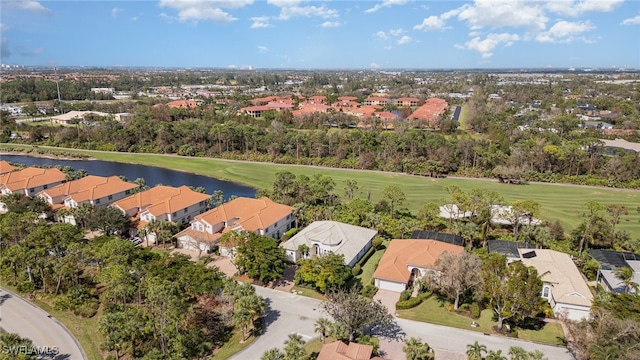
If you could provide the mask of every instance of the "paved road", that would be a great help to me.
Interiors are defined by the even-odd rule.
[[[243,351],[231,358],[231,360],[252,360],[259,359],[262,354],[267,350],[273,348],[284,348],[284,342],[290,333],[298,333],[306,341],[318,336],[314,331],[314,325],[316,320],[321,317],[328,317],[320,311],[320,301],[306,297],[296,295],[278,290],[256,286],[256,293],[267,300],[268,307],[265,319],[266,326],[264,333]]]
[[[306,340],[318,336],[314,331],[314,321],[320,317],[329,317],[319,309],[320,301],[267,288],[256,287],[257,293],[268,299],[269,311],[266,318],[267,326],[264,334],[242,352],[231,358],[233,360],[253,360],[259,358],[264,351],[274,347],[283,348],[283,344],[289,333],[296,332],[303,336]],[[573,357],[566,348],[539,344],[526,341],[493,335],[486,335],[476,332],[403,319],[397,319],[397,323],[402,329],[407,337],[418,337],[436,349],[446,350],[462,354],[466,353],[466,346],[476,341],[487,346],[488,350],[501,350],[506,354],[511,346],[519,346],[529,351],[538,350],[544,352],[547,358],[555,360],[573,360]]]
[[[12,333],[16,333],[33,341],[33,345],[41,348],[58,349],[58,353],[54,355],[53,351],[46,355],[42,355],[37,358],[42,359],[67,360],[87,359],[79,344],[67,329],[56,320],[50,317],[46,312],[16,295],[0,287],[0,327],[6,331]]]

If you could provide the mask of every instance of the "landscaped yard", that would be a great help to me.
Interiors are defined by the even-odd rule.
[[[364,286],[372,284],[373,275],[381,258],[383,255],[386,248],[382,249],[376,251],[366,262],[361,268],[361,273],[355,277],[360,279],[362,285]],[[385,242],[388,244],[388,241]]]
[[[483,310],[479,319],[475,319],[478,327],[472,327],[471,324],[474,319],[452,312],[446,310],[445,303],[440,301],[436,296],[432,296],[413,309],[397,310],[398,317],[452,327],[486,333],[493,333],[492,327],[497,324],[492,319],[492,311],[488,309]],[[552,345],[562,345],[564,335],[561,325],[556,323],[548,323],[539,331],[518,329],[518,337],[522,339],[529,340]]]
[[[628,231],[632,238],[640,238],[640,213],[635,211],[640,201],[640,190],[630,190],[555,184],[540,184],[516,185],[502,184],[493,179],[432,178],[396,173],[276,164],[221,160],[206,158],[194,158],[169,155],[117,153],[68,149],[46,148],[46,151],[69,153],[82,153],[101,160],[147,165],[174,169],[241,183],[257,188],[271,188],[276,173],[280,171],[289,171],[297,175],[302,174],[309,176],[319,174],[331,176],[335,182],[338,196],[343,196],[341,189],[347,180],[356,180],[360,189],[356,195],[364,199],[370,191],[372,201],[376,202],[382,198],[382,189],[389,185],[399,185],[409,201],[405,206],[415,213],[426,203],[431,202],[442,204],[449,202],[450,197],[445,188],[454,184],[465,191],[476,189],[497,191],[508,201],[533,199],[541,204],[541,218],[552,221],[559,220],[567,232],[574,228],[584,219],[580,216],[585,210],[584,203],[592,200],[607,204],[622,204],[630,209],[629,215],[622,216],[618,229]],[[14,144],[0,144],[0,149],[21,147]]]
[[[255,340],[255,336],[250,336],[245,342],[241,343],[241,334],[239,331],[235,331],[229,341],[224,344],[221,348],[217,350],[215,354],[212,358],[218,360],[222,360],[227,359],[232,356],[241,351],[248,346]]]

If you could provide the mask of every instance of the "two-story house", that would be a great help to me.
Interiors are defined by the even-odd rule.
[[[41,191],[38,195],[51,205],[54,211],[63,208],[76,208],[85,202],[94,206],[106,206],[125,197],[130,195],[134,189],[138,187],[136,184],[127,182],[116,176],[105,177],[90,175],[79,179],[67,182]],[[72,215],[66,214],[61,220],[75,225],[75,220]]]
[[[186,249],[206,251],[213,245],[217,243],[222,235],[230,231],[245,231],[275,238],[280,238],[285,232],[293,227],[295,220],[292,207],[276,203],[266,197],[256,199],[240,197],[219,206],[195,217],[188,228],[175,235],[180,246]]]
[[[57,168],[45,169],[31,167],[20,170],[18,170],[3,160],[2,165],[2,173],[0,176],[0,211],[4,212],[7,211],[7,206],[2,200],[2,195],[18,194],[22,194],[26,196],[34,196],[40,191],[65,182],[66,175]]]

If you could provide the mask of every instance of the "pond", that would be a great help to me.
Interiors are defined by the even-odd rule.
[[[28,166],[39,166],[43,165],[56,166],[69,166],[76,170],[85,169],[89,175],[108,176],[124,176],[129,182],[143,177],[150,188],[160,184],[178,187],[184,185],[195,187],[203,187],[208,195],[217,190],[221,190],[226,198],[233,196],[254,198],[257,190],[245,185],[180,171],[150,166],[120,163],[98,160],[64,160],[18,155],[6,155],[2,154],[0,159],[12,163],[24,164]]]

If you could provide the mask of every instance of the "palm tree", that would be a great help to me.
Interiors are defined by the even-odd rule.
[[[246,341],[247,337],[247,330],[252,321],[252,317],[250,312],[246,309],[242,308],[235,309],[233,316],[233,324],[241,329],[242,337],[241,343],[242,342]]]
[[[481,344],[480,345],[478,341],[475,341],[474,344],[468,344],[467,346],[467,350],[466,352],[468,360],[481,360],[483,359],[483,355],[487,352],[487,350],[486,346]]]
[[[498,350],[496,351],[490,350],[486,358],[486,360],[507,360],[507,357],[503,355],[502,354],[502,350]]]
[[[617,345],[613,345],[606,347],[593,344],[590,348],[591,354],[590,359],[597,360],[612,360],[619,359],[621,354],[620,353],[620,349]]]
[[[405,340],[404,343],[403,350],[406,354],[407,360],[427,360],[433,358],[433,351],[427,343],[422,343],[419,338],[412,337]]]
[[[627,266],[623,266],[625,267],[620,267],[614,270],[614,275],[624,284],[625,288],[625,293],[630,293],[632,288],[637,294],[639,285],[633,281],[634,276],[634,272],[632,268]]]
[[[272,348],[264,352],[260,359],[261,360],[283,360],[285,359],[285,355],[280,349],[276,348]]]
[[[332,323],[329,319],[323,317],[318,319],[315,323],[314,331],[320,333],[321,335],[323,344],[325,343],[326,337],[330,332],[333,324]]]
[[[307,358],[306,350],[304,348],[304,341],[301,336],[295,333],[293,333],[288,335],[288,339],[284,341],[285,347],[285,355],[284,360],[303,360]]]
[[[529,352],[528,355],[529,357],[526,359],[531,360],[548,360],[548,358],[544,356],[544,354],[543,352],[539,350],[534,350],[536,351]]]
[[[513,346],[509,348],[509,352],[507,353],[511,356],[511,360],[528,360],[529,358],[529,354],[526,350],[521,347],[517,346]]]

